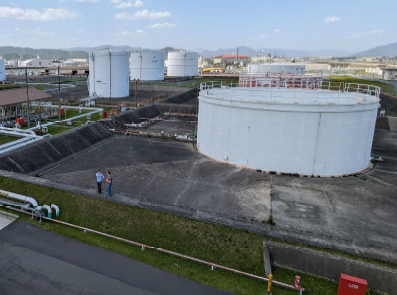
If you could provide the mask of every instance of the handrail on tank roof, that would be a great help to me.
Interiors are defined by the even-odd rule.
[[[380,97],[381,88],[377,86],[367,84],[349,83],[340,83],[340,86],[332,86],[330,81],[300,81],[293,83],[290,81],[282,81],[278,80],[270,81],[266,81],[267,84],[261,84],[260,85],[261,81],[251,80],[244,80],[241,82],[224,84],[220,82],[209,81],[200,83],[200,91],[213,89],[216,88],[233,89],[231,88],[250,89],[256,89],[254,90],[277,88],[279,89],[284,88],[290,91],[296,89],[303,89],[307,91],[319,90],[326,91],[356,92],[364,95]]]
[[[162,52],[166,53],[165,52],[164,50],[157,50],[148,49],[144,50],[131,50],[130,53],[139,53],[154,52]]]

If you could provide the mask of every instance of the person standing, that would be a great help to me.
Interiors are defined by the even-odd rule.
[[[106,180],[107,184],[107,189],[108,197],[112,197],[111,190],[112,184],[112,180],[111,173],[109,172],[107,172],[107,176]]]
[[[97,174],[96,172],[97,183],[98,193],[101,193],[101,185],[102,181],[105,177],[104,176],[101,172],[101,170],[98,170]]]

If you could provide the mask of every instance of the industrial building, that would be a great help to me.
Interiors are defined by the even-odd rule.
[[[274,73],[292,74],[295,75],[304,75],[305,73],[305,65],[290,63],[291,64],[285,63],[269,63],[265,64],[249,64],[247,69],[247,73],[250,74]]]
[[[33,59],[35,60],[30,60],[22,61],[19,67],[32,67],[36,68],[41,67],[45,68],[50,67],[55,67],[59,65],[50,60],[40,59]]]
[[[139,51],[135,52],[131,52],[130,57],[131,64],[130,69],[130,76],[131,80],[139,79],[141,81],[149,81],[164,80],[164,65],[165,53],[162,51]]]
[[[176,51],[174,52],[168,52],[167,67],[167,76],[174,77],[193,77],[198,75],[198,52],[180,51]]]
[[[106,49],[106,50],[96,52],[89,55],[89,95],[92,97],[119,98],[129,96],[129,52]]]
[[[0,58],[0,82],[5,81],[6,79],[5,65],[4,60],[3,58]]]
[[[375,68],[368,68],[365,70],[367,74],[368,73],[375,75],[384,80],[396,80],[397,78],[397,68],[393,67],[377,67]]]
[[[197,147],[200,152],[215,160],[240,166],[270,172],[284,173],[314,176],[336,176],[357,173],[369,167],[371,150],[379,102],[380,88],[373,86],[355,85],[347,83],[343,89],[332,88],[329,82],[316,81],[308,88],[301,83],[290,84],[286,81],[282,82],[276,77],[273,82],[258,85],[255,77],[251,81],[247,78],[244,85],[238,88],[210,83],[202,83],[199,98],[200,105],[198,123]]]
[[[249,56],[234,54],[225,54],[223,55],[214,57],[213,62],[215,64],[227,64],[237,62],[249,62],[250,58]]]
[[[16,117],[25,117],[25,123],[27,120],[26,104],[27,102],[27,93],[29,96],[29,102],[35,102],[44,101],[52,98],[52,95],[37,89],[33,87],[29,87],[27,92],[26,88],[19,88],[0,90],[0,120],[7,126],[14,125]]]

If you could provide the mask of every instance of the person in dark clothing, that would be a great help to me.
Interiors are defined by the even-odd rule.
[[[112,179],[110,171],[109,173],[108,171],[106,180],[107,184],[107,189],[108,197],[112,197],[111,189],[112,185]]]
[[[97,183],[98,193],[101,193],[101,185],[102,181],[105,177],[104,176],[101,172],[101,170],[98,170],[97,174],[96,172]]]

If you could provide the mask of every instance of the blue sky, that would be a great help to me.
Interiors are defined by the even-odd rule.
[[[25,0],[7,1],[0,0],[0,46],[18,46],[38,48],[67,48],[79,46],[94,46],[106,44],[138,46],[156,49],[168,46],[187,49],[205,49],[232,48],[243,45],[256,49],[267,48],[306,49],[338,49],[354,53],[377,46],[397,42],[397,1],[391,0],[332,1],[290,0],[278,1],[256,0],[203,0],[199,1],[183,0],[44,0],[37,1]]]

